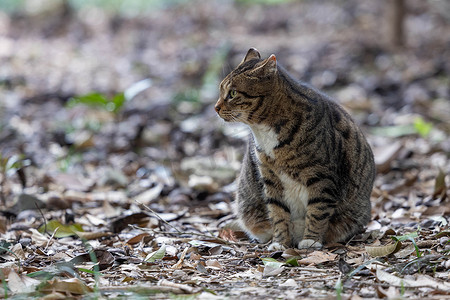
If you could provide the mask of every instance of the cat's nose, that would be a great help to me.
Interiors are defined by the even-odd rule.
[[[214,108],[216,111],[216,113],[220,113],[219,112],[222,107],[222,102],[219,100],[221,99],[217,100],[216,105],[215,104]]]
[[[224,103],[223,99],[219,98],[216,103],[215,106],[215,110],[218,114],[220,112],[221,108],[222,107]]]

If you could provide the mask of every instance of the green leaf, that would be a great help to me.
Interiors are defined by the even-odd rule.
[[[418,237],[418,231],[416,231],[405,235],[399,236],[391,236],[392,239],[400,242],[408,240],[410,240],[414,246],[416,251],[416,255],[419,259],[421,257],[422,253],[419,249],[415,241],[415,238]]]
[[[0,243],[0,255],[2,255],[8,252],[9,251],[9,247],[13,244],[9,242],[8,242],[5,240],[1,240]]]
[[[292,257],[288,259],[287,259],[285,263],[293,266],[297,267],[299,266],[298,262],[299,261],[297,260],[302,258],[299,256],[295,256],[293,257]]]
[[[126,100],[124,93],[117,93],[112,99],[112,103],[114,103],[113,113],[119,111],[125,102]]]
[[[419,117],[414,120],[414,127],[417,132],[420,135],[424,138],[427,137],[432,129],[433,125],[430,123],[423,120],[423,118]]]
[[[24,159],[24,155],[14,155],[10,157],[3,157],[0,152],[0,172],[4,173],[7,176],[11,176],[15,174],[18,170],[22,168],[30,165],[31,163],[29,159]]]
[[[67,237],[76,235],[76,232],[79,231],[83,232],[82,225],[78,224],[65,225],[56,220],[52,220],[46,223],[46,225],[44,224],[40,226],[38,230],[40,233],[44,233],[45,229],[48,234],[52,234],[56,231],[57,232],[53,235],[57,238]]]
[[[273,258],[268,257],[266,258],[261,258],[261,259],[266,267],[274,268],[279,268],[284,265],[285,265],[285,263],[277,261],[277,260]]]
[[[431,131],[433,127],[432,123],[427,122],[423,120],[423,119],[419,117],[414,120],[412,124],[397,125],[391,126],[379,127],[375,127],[371,129],[372,134],[381,136],[392,137],[399,137],[407,135],[411,135],[418,134],[423,137],[427,137]]]
[[[391,238],[397,241],[401,241],[400,242],[413,239],[417,237],[418,237],[418,232],[416,231],[400,236],[391,236]]]
[[[45,270],[41,270],[39,271],[33,272],[26,274],[27,277],[34,278],[41,278],[50,279],[55,276],[58,274],[56,274]]]
[[[341,278],[342,277],[339,277],[335,285],[336,297],[337,300],[341,300],[342,298],[343,284]]]
[[[166,247],[164,244],[158,250],[149,254],[145,259],[145,261],[150,262],[154,262],[158,259],[162,259],[165,255]]]
[[[192,300],[197,299],[200,293],[190,294],[176,294],[170,293],[172,294],[169,294],[170,299],[179,300]]]
[[[92,93],[84,95],[71,98],[68,103],[69,108],[77,105],[82,104],[95,107],[100,107],[104,106],[109,102],[106,97],[102,94],[98,93]]]
[[[80,104],[89,106],[91,107],[103,109],[107,111],[117,113],[121,109],[124,104],[126,100],[124,93],[117,93],[114,97],[110,99],[104,95],[100,93],[95,92],[88,94],[74,97],[70,99],[67,105],[69,107],[73,107]]]
[[[78,268],[78,271],[83,272],[90,274],[94,274],[94,275],[96,274],[100,276],[104,276],[103,275],[102,273],[97,271],[84,268]]]
[[[415,134],[418,133],[412,124],[407,124],[405,125],[390,126],[382,127],[375,127],[371,129],[371,133],[375,135],[389,137],[394,137],[392,138]]]

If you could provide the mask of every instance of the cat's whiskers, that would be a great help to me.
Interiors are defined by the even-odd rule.
[[[233,122],[239,122],[246,123],[245,116],[239,115],[236,115],[237,112],[239,114],[239,112],[233,111],[225,111],[227,112],[222,112],[222,117],[226,119],[230,117]]]
[[[243,113],[247,114],[252,110],[246,110],[240,109],[242,110],[236,109],[232,108],[234,109],[230,109],[230,111],[225,112],[228,113]],[[274,112],[270,112],[270,115],[273,116],[279,116],[281,117],[286,115],[283,113]]]

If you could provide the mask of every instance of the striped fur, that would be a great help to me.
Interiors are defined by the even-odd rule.
[[[220,117],[226,121],[246,123],[252,130],[240,175],[237,196],[237,214],[242,226],[250,236],[261,242],[272,240],[272,249],[296,246],[300,248],[315,247],[320,248],[323,244],[345,241],[363,230],[371,216],[370,196],[375,175],[375,169],[372,151],[363,134],[343,108],[315,89],[303,83],[293,80],[284,69],[279,66],[274,55],[262,60],[258,51],[252,48],[238,67],[225,78],[220,85],[220,97],[216,104],[215,108]]]

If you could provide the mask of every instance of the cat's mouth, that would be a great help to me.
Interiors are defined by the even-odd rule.
[[[236,115],[235,115],[231,113],[225,113],[219,112],[218,114],[220,118],[221,118],[226,122],[240,122],[240,119],[241,113],[239,113]]]
[[[221,119],[222,118],[225,122],[234,122],[233,118],[231,116],[227,116],[219,115]]]

